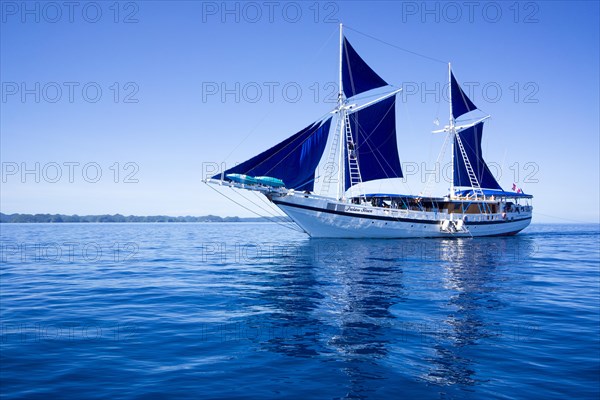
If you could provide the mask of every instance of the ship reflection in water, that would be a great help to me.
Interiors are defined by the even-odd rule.
[[[367,398],[462,398],[598,398],[598,356],[597,349],[598,306],[598,226],[538,225],[525,234],[509,237],[443,240],[316,240],[285,231],[277,224],[132,224],[126,227],[112,224],[20,225],[1,228],[10,243],[25,243],[28,237],[38,237],[41,242],[72,243],[83,237],[90,240],[140,243],[137,259],[124,263],[20,262],[21,254],[8,252],[2,268],[2,329],[0,333],[1,398],[29,398],[43,392],[48,398],[81,398],[87,391],[103,398],[137,397],[212,398],[326,399]]]
[[[262,304],[269,310],[269,328],[273,334],[262,345],[262,349],[296,358],[315,358],[330,366],[325,374],[348,398],[399,395],[422,395],[425,386],[438,386],[440,395],[470,392],[474,386],[489,381],[478,372],[478,357],[485,354],[481,347],[495,343],[503,338],[511,328],[503,325],[500,317],[495,318],[494,313],[507,305],[500,292],[510,279],[506,272],[506,263],[516,264],[533,246],[525,236],[477,241],[469,240],[403,240],[399,241],[357,240],[307,240],[293,255],[274,259],[272,280],[261,293]]]

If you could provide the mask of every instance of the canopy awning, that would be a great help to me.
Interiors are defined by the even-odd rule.
[[[505,191],[501,190],[482,189],[483,194],[488,197],[492,196],[497,197],[523,198],[533,198],[533,196],[524,193],[510,192]],[[458,196],[468,197],[472,196],[476,193],[471,189],[459,191],[454,194]]]

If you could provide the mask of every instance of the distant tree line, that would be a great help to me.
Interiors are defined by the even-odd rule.
[[[262,222],[267,221],[263,218],[259,218],[221,217],[212,215],[200,216],[196,217],[192,216],[175,217],[159,215],[157,216],[125,216],[120,214],[108,215],[86,215],[82,216],[76,215],[52,214],[8,214],[0,213],[0,223],[102,223],[106,222],[111,223],[144,222],[148,222],[152,223],[157,222]],[[287,220],[284,217],[280,220]]]

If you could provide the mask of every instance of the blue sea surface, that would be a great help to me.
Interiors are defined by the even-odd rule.
[[[438,240],[316,240],[279,225],[268,223],[185,223],[177,224],[1,224],[0,317],[0,394],[2,398],[285,398],[358,399],[362,398],[595,399],[600,398],[600,231],[598,225],[533,225],[515,237]]]

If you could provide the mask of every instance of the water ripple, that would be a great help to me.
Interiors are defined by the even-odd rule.
[[[314,240],[271,224],[213,224],[35,224],[2,226],[0,378],[2,398],[137,398],[160,397],[191,398],[423,398],[599,398],[599,233],[597,225],[534,225],[516,237],[445,240]]]

